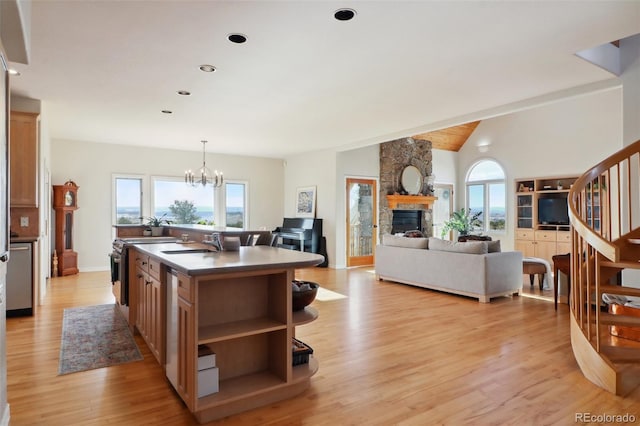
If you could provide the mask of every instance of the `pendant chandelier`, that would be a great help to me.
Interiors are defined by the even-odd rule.
[[[204,140],[200,142],[203,144],[203,152],[202,165],[199,170],[199,176],[194,173],[190,170],[185,171],[185,183],[189,185],[194,187],[198,185],[207,186],[205,185],[211,184],[214,188],[222,186],[223,182],[223,174],[221,171],[219,174],[217,170],[212,174],[210,169],[206,167],[205,154],[205,149],[207,141]],[[200,180],[196,180],[198,176]]]

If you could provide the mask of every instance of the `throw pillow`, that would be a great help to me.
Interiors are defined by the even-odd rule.
[[[429,237],[429,249],[450,252],[473,254],[484,254],[488,253],[488,249],[487,242],[482,241],[462,242],[453,242],[433,237]]]
[[[390,246],[407,248],[424,249],[428,249],[429,238],[407,238],[402,236],[398,236],[389,234],[384,234],[382,237],[382,245],[386,246]]]
[[[412,238],[424,238],[424,237],[423,233],[419,230],[412,230],[410,231],[406,231],[404,235],[405,237]]]
[[[488,241],[487,243],[488,249],[488,253],[501,252],[500,240],[496,240],[494,241]]]

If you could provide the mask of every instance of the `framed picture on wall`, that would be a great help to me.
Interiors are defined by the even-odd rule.
[[[316,186],[310,186],[308,187],[301,187],[297,188],[296,199],[296,217],[304,217],[315,218],[316,190]]]

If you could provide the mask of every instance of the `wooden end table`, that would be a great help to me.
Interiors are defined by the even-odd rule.
[[[567,276],[568,290],[568,305],[570,298],[569,300],[571,286],[570,281],[571,269],[570,254],[564,254],[562,255],[555,255],[552,257],[554,268],[554,297],[555,309],[557,310],[558,293],[559,281],[559,276],[558,271],[562,272]]]

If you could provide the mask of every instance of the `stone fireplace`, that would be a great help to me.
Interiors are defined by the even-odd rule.
[[[411,138],[403,138],[380,144],[380,159],[379,222],[380,242],[382,234],[388,234],[392,232],[393,218],[394,209],[405,211],[410,210],[420,211],[422,215],[420,229],[427,237],[432,235],[432,210],[421,204],[413,203],[401,203],[392,209],[389,205],[386,195],[403,194],[404,190],[401,183],[401,176],[404,168],[411,165],[417,167],[424,178],[432,174],[432,142],[424,140],[415,140]],[[422,188],[421,193],[426,195],[426,183]]]

